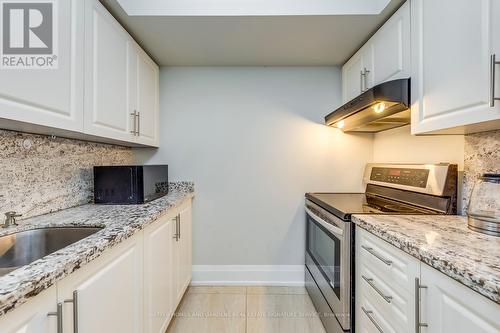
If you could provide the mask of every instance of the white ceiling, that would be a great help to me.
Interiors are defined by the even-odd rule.
[[[405,0],[310,0],[310,6],[304,5],[304,0],[289,0],[296,6],[283,6],[283,0],[265,0],[275,4],[259,11],[255,4],[264,0],[238,0],[248,5],[236,7],[227,5],[237,0],[100,0],[160,65],[167,66],[305,66],[342,65]],[[202,1],[215,5],[202,11],[202,7],[192,5]],[[315,15],[319,13],[335,13],[335,15]],[[310,15],[298,15],[298,13],[307,13]],[[331,2],[327,7],[325,1]]]

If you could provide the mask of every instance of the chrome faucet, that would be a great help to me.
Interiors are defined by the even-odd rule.
[[[13,225],[17,226],[16,219],[17,217],[21,217],[22,215],[23,214],[18,214],[14,211],[10,211],[5,213],[6,218],[4,223],[3,228],[6,228],[12,225]]]

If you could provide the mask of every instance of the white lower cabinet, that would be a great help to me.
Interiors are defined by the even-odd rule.
[[[144,279],[145,301],[144,306],[145,332],[165,332],[169,322],[175,310],[177,294],[173,284],[173,277],[176,270],[173,253],[175,239],[173,238],[172,227],[176,224],[176,220],[169,216],[164,216],[158,221],[144,230]]]
[[[191,280],[192,249],[191,222],[191,199],[187,199],[181,205],[152,223],[136,234],[109,250],[99,257],[31,299],[25,304],[0,318],[0,333],[102,333],[116,332],[125,333],[164,333]],[[58,328],[58,320],[62,327],[62,332]]]
[[[144,230],[144,260],[145,320],[145,332],[164,333],[175,311],[191,281],[192,271],[192,260],[191,201],[189,200],[182,204],[174,214],[162,217],[155,223]]]
[[[192,220],[191,207],[188,205],[183,205],[179,214],[179,226],[178,235],[179,237],[178,246],[176,250],[179,260],[178,269],[177,296],[177,300],[180,301],[186,289],[190,283],[192,275]]]
[[[436,270],[422,263],[421,272],[421,284],[426,287],[421,292],[421,323],[426,323],[429,327],[422,327],[422,333],[496,333],[500,332],[500,306],[448,277]]]
[[[57,333],[57,322],[58,318],[55,316],[57,309],[57,299],[56,286],[51,287],[35,297],[21,307],[6,315],[0,319],[0,332],[5,333]]]
[[[500,306],[474,291],[421,262],[379,238],[357,227],[356,234],[355,318],[356,332],[439,333],[500,333]]]
[[[143,259],[142,234],[133,236],[91,263],[58,283],[58,300],[64,304],[63,317],[64,333],[80,332],[105,333],[109,332],[132,333],[143,333]]]

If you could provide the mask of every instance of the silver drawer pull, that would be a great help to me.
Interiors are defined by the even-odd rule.
[[[420,312],[420,291],[421,289],[425,289],[428,287],[420,284],[420,280],[419,278],[415,278],[415,333],[420,333],[421,331],[421,327],[428,327],[428,323],[421,323]]]
[[[490,107],[494,107],[495,105],[495,101],[500,100],[500,98],[495,96],[495,92],[496,70],[496,65],[500,65],[500,61],[496,61],[496,55],[492,54],[490,58]]]
[[[362,274],[362,278],[378,293],[387,303],[391,303],[391,301],[393,297],[392,296],[384,295],[384,293],[375,285],[374,280],[373,278],[369,278],[363,275]]]
[[[78,333],[78,292],[79,291],[75,290],[73,292],[73,298],[64,300],[64,303],[72,303],[73,307],[73,333]]]
[[[392,261],[389,260],[383,257],[377,253],[374,249],[363,245],[364,246],[360,246],[372,255],[381,261],[385,264],[389,266],[392,265]]]
[[[361,307],[366,316],[367,316],[372,323],[377,329],[380,333],[384,333],[384,332],[380,325],[378,324],[373,316],[373,311],[367,310],[362,306],[363,307]]]
[[[55,312],[50,312],[46,315],[49,316],[55,316],[57,319],[57,333],[62,333],[63,331],[63,305],[61,302],[57,304],[57,311]]]

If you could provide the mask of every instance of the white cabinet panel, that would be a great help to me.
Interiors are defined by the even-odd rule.
[[[85,0],[85,30],[86,36],[85,47],[85,133],[125,141],[134,141],[134,137],[131,132],[133,124],[129,103],[129,74],[130,62],[128,50],[131,41],[128,34],[103,6],[96,0]]]
[[[180,273],[181,271],[181,281],[180,286],[183,293],[190,283],[192,276],[192,214],[190,202],[183,207],[180,213],[180,238],[181,260]]]
[[[422,332],[431,333],[491,333],[500,332],[500,306],[448,277],[434,269],[422,263],[421,278],[421,284],[428,287],[421,292],[421,302],[422,322],[427,323],[428,327],[422,328]]]
[[[109,332],[132,333],[143,333],[143,262],[142,233],[135,235],[118,246],[65,279],[58,283],[58,301],[71,300],[75,301],[74,292],[77,291],[77,313],[73,315],[74,305],[65,302],[64,315],[64,333],[73,332],[73,324],[74,316],[77,315],[78,328],[80,332],[105,333]]]
[[[361,93],[361,78],[360,74],[363,68],[363,63],[361,54],[356,54],[343,66],[342,71],[343,98],[343,101],[346,102],[357,96]]]
[[[57,300],[56,290],[56,286],[53,286],[38,295],[28,301],[28,302],[12,312],[0,318],[0,331],[3,333],[57,333],[57,316],[48,316],[49,313],[55,313]]]
[[[408,0],[380,29],[375,35],[372,42],[373,48],[373,86],[383,82],[397,79],[410,77],[410,4]]]
[[[411,63],[410,58],[410,6],[408,1],[381,27],[343,67],[342,71],[343,89],[343,101],[347,102],[370,88],[383,82],[403,78],[408,78],[410,75],[410,67]]]
[[[174,239],[173,240],[172,226],[176,221],[169,216],[165,216],[144,230],[144,261],[145,319],[145,332],[156,333],[161,333],[165,332],[177,305],[175,301],[177,295],[173,284],[175,268],[173,263]]]
[[[463,133],[468,130],[462,126],[500,119],[500,102],[494,107],[490,107],[490,55],[495,52],[493,44],[500,38],[500,33],[493,29],[500,16],[499,7],[496,0],[444,0],[440,1],[428,0],[411,0],[412,48],[412,133],[417,134],[452,128],[457,129],[446,133]]]
[[[136,142],[143,144],[153,146],[159,146],[159,68],[138,45],[133,42],[129,44],[129,57],[131,66],[129,71],[130,93],[130,104],[131,112],[135,111],[138,113],[136,127],[137,133]]]
[[[191,280],[192,274],[192,233],[191,202],[189,200],[181,206],[178,216],[179,220],[177,226],[173,228],[173,234],[178,233],[178,238],[174,243],[174,249],[173,253],[174,257],[175,281],[176,298],[176,302],[180,301]]]
[[[343,67],[342,71],[343,93],[343,98],[344,102],[348,102],[373,86],[373,49],[371,44],[367,44],[361,48]]]
[[[83,72],[84,54],[83,50],[84,28],[83,2],[79,0],[54,1],[57,8],[56,12],[58,25],[57,33],[58,45],[58,69],[2,69],[0,77],[0,118],[40,125],[67,130],[83,132]],[[0,128],[3,123],[0,119]]]
[[[420,261],[410,256],[381,239],[358,227],[356,227],[356,258],[355,263],[356,267],[355,288],[356,326],[361,327],[363,332],[377,332],[376,324],[372,323],[372,319],[382,328],[384,332],[413,333],[415,326],[415,301],[414,284],[415,278],[420,276]],[[367,315],[364,311],[371,311],[372,313]]]

